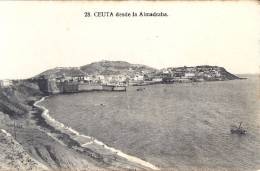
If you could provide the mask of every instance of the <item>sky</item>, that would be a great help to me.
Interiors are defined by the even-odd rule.
[[[224,1],[160,2],[156,1],[150,2],[87,2],[80,1],[74,2],[65,1],[23,2],[14,2],[6,1],[0,3],[0,79],[18,79],[31,77],[48,69],[56,67],[76,67],[102,60],[117,60],[148,65],[156,68],[203,65],[216,65],[225,67],[229,71],[236,74],[249,73],[260,73],[260,5],[255,1]],[[134,12],[166,12],[169,17],[84,17],[84,12]]]

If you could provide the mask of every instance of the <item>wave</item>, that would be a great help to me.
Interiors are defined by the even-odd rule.
[[[105,149],[109,150],[119,156],[123,158],[124,158],[130,162],[132,162],[146,167],[155,170],[160,170],[160,169],[152,164],[137,157],[129,155],[117,149],[108,146],[102,142],[98,140],[93,137],[88,136],[80,133],[72,128],[67,126],[51,117],[49,114],[49,110],[43,106],[39,105],[38,104],[44,101],[48,96],[44,97],[34,103],[34,106],[39,108],[43,110],[42,115],[43,118],[47,121],[51,122],[55,128],[59,129],[61,131],[68,131],[73,134],[77,137],[80,137],[88,139],[88,141],[86,142],[80,143],[81,147],[84,147],[88,145],[93,144],[101,146]]]

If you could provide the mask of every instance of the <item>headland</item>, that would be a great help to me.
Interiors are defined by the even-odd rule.
[[[24,156],[17,159],[13,158],[12,162],[16,161],[20,161],[18,165],[12,167],[27,170],[26,165],[31,165],[30,169],[69,169],[73,170],[114,169],[137,169],[141,170],[160,169],[150,163],[124,153],[106,145],[92,137],[85,136],[66,126],[52,119],[48,114],[48,110],[37,104],[46,96],[67,93],[76,93],[86,91],[126,91],[127,86],[169,83],[182,83],[212,81],[221,81],[239,79],[236,75],[231,74],[221,67],[213,66],[182,67],[176,68],[170,68],[158,70],[147,66],[118,61],[103,61],[76,68],[57,68],[46,71],[32,78],[24,80],[2,80],[0,88],[0,116],[2,117],[0,125],[3,133],[14,140],[15,144],[21,146],[25,155],[32,158],[28,161],[24,161]],[[8,156],[2,156],[4,164]],[[35,161],[33,166],[29,163]],[[8,142],[3,140],[1,143]]]

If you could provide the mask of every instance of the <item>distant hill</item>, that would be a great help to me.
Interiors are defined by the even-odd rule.
[[[38,75],[37,74],[34,78],[40,77],[41,76],[45,76],[45,78],[55,78],[63,76],[72,76],[86,74],[82,71],[81,71],[79,67],[55,67],[57,68],[50,69],[43,72]]]
[[[84,72],[88,74],[92,74],[111,75],[125,74],[129,75],[142,72],[149,72],[156,71],[156,69],[144,65],[138,64],[131,64],[127,62],[123,61],[99,61],[101,62],[96,62],[80,67],[80,69]]]
[[[149,72],[158,71],[154,68],[139,64],[131,64],[127,62],[123,61],[108,61],[104,60],[102,61],[96,62],[79,67],[59,67],[51,69],[48,70],[43,72],[36,76],[34,77],[36,78],[40,76],[44,76],[47,78],[53,78],[63,76],[63,75],[68,76],[72,76],[86,74],[92,74],[111,75],[115,75],[122,74],[133,75],[137,73],[144,72]]]
[[[45,78],[55,78],[63,76],[68,76],[89,75],[117,75],[121,74],[130,76],[134,76],[135,74],[142,73],[146,74],[149,73],[152,75],[157,74],[157,75],[161,73],[165,69],[158,70],[154,68],[145,65],[137,64],[133,64],[123,61],[112,61],[102,60],[104,61],[95,62],[79,67],[58,67],[45,71],[38,75],[33,78],[36,78],[40,76],[45,76]],[[216,66],[200,65],[202,66],[197,66],[192,68],[203,68],[207,71],[207,68],[217,68],[220,72],[221,76],[223,80],[228,80],[239,79],[239,77],[228,72],[225,68]],[[181,69],[185,72],[185,67],[180,67],[174,69]]]

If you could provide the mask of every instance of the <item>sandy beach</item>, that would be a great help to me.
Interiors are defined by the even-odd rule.
[[[38,105],[38,104],[43,101],[48,97],[44,97],[40,99],[41,100],[35,102],[34,105],[42,110],[43,110],[42,115],[42,116],[48,124],[54,127],[63,133],[64,133],[74,140],[79,142],[81,148],[85,148],[89,147],[94,146],[95,149],[101,149],[98,151],[102,156],[103,151],[107,151],[105,155],[109,155],[113,156],[114,160],[121,162],[120,161],[120,157],[126,159],[127,161],[135,163],[136,165],[140,165],[144,167],[145,168],[146,167],[153,170],[159,170],[159,168],[145,161],[133,156],[128,155],[117,149],[108,146],[102,142],[98,140],[93,137],[91,137],[81,134],[75,130],[69,127],[68,127],[61,123],[57,121],[49,115],[49,111],[45,107]],[[57,137],[56,137],[50,133],[48,134],[53,137],[59,141]],[[107,153],[111,153],[112,154],[107,154]]]
[[[0,112],[1,120],[0,126],[4,131],[8,132],[8,137],[11,137],[32,160],[39,164],[39,168],[41,167],[48,170],[59,169],[84,170],[105,170],[118,169],[122,170],[127,169],[143,170],[146,169],[150,170],[152,169],[157,170],[159,169],[149,163],[142,160],[126,154],[118,150],[108,146],[95,138],[83,135],[59,122],[55,120],[48,115],[48,110],[44,107],[37,104],[41,102],[46,98],[38,89],[35,85],[26,82],[22,82],[11,88],[5,89],[1,91],[1,99],[5,101],[4,109],[12,110],[14,111],[12,115]],[[8,166],[5,159],[7,152],[1,151],[0,157],[3,158],[2,167]],[[23,168],[23,165],[19,165],[19,168]],[[22,107],[15,105],[19,103]],[[5,95],[8,92],[9,97]],[[22,111],[20,113],[16,111]]]

